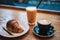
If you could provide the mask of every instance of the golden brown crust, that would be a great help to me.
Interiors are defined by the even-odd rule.
[[[18,22],[15,20],[10,20],[8,21],[6,27],[7,25],[7,30],[13,33],[19,33],[23,32],[22,28],[20,27]]]

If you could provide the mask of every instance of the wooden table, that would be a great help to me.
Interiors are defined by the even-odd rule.
[[[30,26],[30,28],[29,32],[28,32],[24,35],[19,37],[13,38],[8,38],[0,36],[0,40],[60,40],[60,15],[56,14],[52,14],[52,12],[50,13],[44,13],[38,12],[37,16],[37,20],[43,19],[47,19],[51,21],[53,26],[54,26],[54,28],[56,31],[54,36],[47,38],[45,38],[39,37],[33,34],[32,30],[34,26]],[[0,8],[1,9],[11,10],[15,13],[21,12],[26,13],[26,11],[22,10],[18,9],[20,10],[15,9],[17,10],[13,9],[8,8],[10,9],[6,8]]]

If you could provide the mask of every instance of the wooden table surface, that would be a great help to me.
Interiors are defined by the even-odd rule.
[[[1,36],[0,35],[0,40],[60,40],[60,15],[49,13],[40,13],[40,11],[37,15],[37,20],[46,19],[50,20],[51,21],[53,26],[54,26],[54,28],[56,31],[54,36],[47,38],[45,38],[39,37],[33,34],[32,30],[34,26],[29,26],[30,28],[29,32],[28,32],[24,35],[19,37],[13,38],[8,38]],[[15,13],[21,12],[26,13],[26,11],[18,10],[6,9],[7,10],[11,10]],[[2,8],[0,8],[0,9],[4,9]]]

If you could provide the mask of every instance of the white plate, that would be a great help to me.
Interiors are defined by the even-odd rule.
[[[13,13],[13,10],[8,10],[8,9],[0,9],[0,35],[5,37],[18,37],[18,36],[21,36],[23,35],[29,31],[29,26],[27,21],[26,13],[23,12],[17,12],[17,13],[14,13],[14,15],[11,14]],[[5,30],[3,30],[2,25],[4,28],[6,28],[6,23],[7,23],[7,21],[11,20],[11,19],[15,19],[15,16],[19,18],[16,18],[20,24],[20,25],[22,29],[25,30],[22,33],[16,33],[17,34],[9,35]],[[15,16],[14,15],[15,15]]]
[[[21,27],[24,31],[21,33],[14,33],[16,34],[12,33],[13,35],[8,34],[6,31],[1,28],[0,29],[0,35],[6,37],[16,37],[21,36],[28,32],[29,28],[28,26],[24,27],[26,26],[21,26]],[[6,29],[6,28],[5,27],[5,29]]]

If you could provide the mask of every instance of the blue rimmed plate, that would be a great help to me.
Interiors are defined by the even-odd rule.
[[[53,28],[49,28],[51,29],[46,33],[47,35],[42,34],[44,35],[39,34],[39,27],[37,26],[36,25],[33,29],[33,33],[38,36],[41,37],[50,37],[54,35],[55,30]],[[52,27],[53,27],[53,26],[52,25]]]

